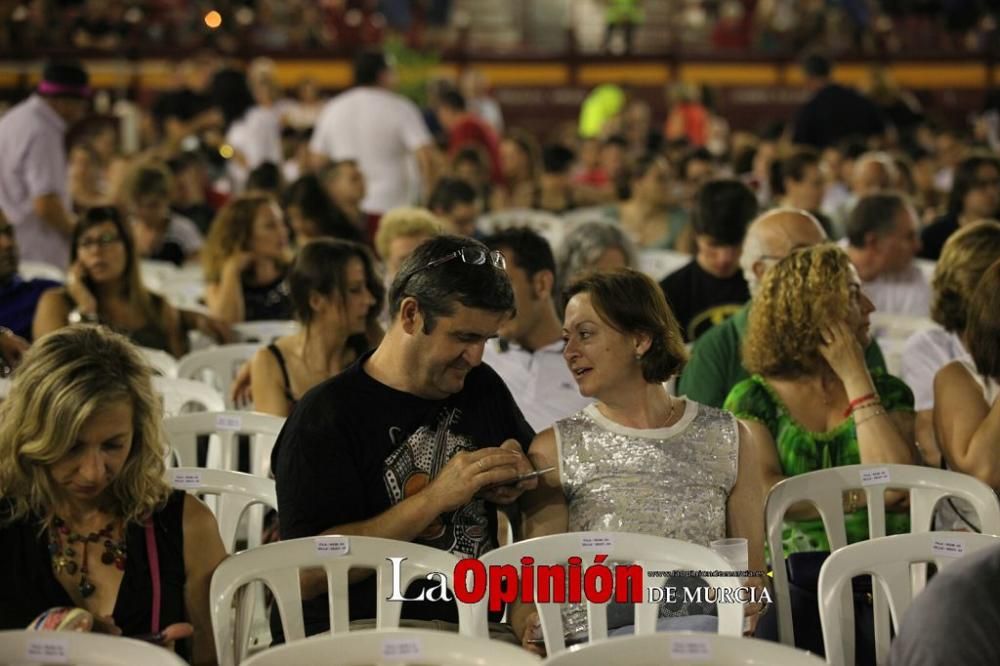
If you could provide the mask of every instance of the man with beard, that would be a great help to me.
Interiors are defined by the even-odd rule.
[[[380,345],[338,375],[314,387],[302,397],[279,436],[272,455],[281,515],[281,540],[328,534],[361,536],[410,541],[452,552],[462,558],[479,557],[497,546],[497,505],[511,505],[523,492],[536,487],[536,479],[518,480],[518,476],[534,470],[524,453],[534,434],[498,374],[482,362],[485,345],[514,312],[514,296],[501,254],[472,239],[445,235],[426,240],[404,261],[389,290],[391,325]],[[326,574],[321,570],[302,574],[305,628],[307,636],[329,630]],[[375,579],[360,572],[352,581],[349,605],[351,621],[375,618]],[[403,619],[457,622],[456,607],[445,602],[423,601],[404,604]],[[405,597],[412,599],[428,586],[425,580],[412,584]],[[276,642],[284,640],[276,624],[271,623]]]

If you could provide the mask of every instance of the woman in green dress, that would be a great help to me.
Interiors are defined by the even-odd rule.
[[[751,310],[743,350],[743,364],[752,376],[733,387],[724,406],[747,423],[759,447],[769,487],[789,476],[842,465],[861,464],[916,463],[912,392],[899,378],[877,371],[870,374],[865,363],[863,349],[869,342],[869,315],[875,308],[862,291],[860,280],[846,254],[836,246],[826,244],[796,251],[767,271]],[[785,553],[830,549],[822,522],[812,504],[800,503],[788,510],[783,537]],[[867,518],[863,492],[854,490],[845,499],[847,542],[867,539]],[[902,511],[905,494],[889,492],[886,497],[888,534],[908,532],[908,513]]]

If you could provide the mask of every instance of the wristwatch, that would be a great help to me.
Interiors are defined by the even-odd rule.
[[[85,313],[77,309],[73,309],[68,315],[67,319],[70,324],[78,324],[82,323],[95,324],[99,322],[98,316],[94,313]]]

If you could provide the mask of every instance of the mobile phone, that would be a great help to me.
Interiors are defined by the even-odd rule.
[[[132,639],[163,646],[166,638],[164,632],[157,633],[150,633],[131,636]]]
[[[533,470],[533,471],[517,476],[511,483],[517,483],[521,481],[538,477],[543,475],[556,469],[555,465],[546,468]]]

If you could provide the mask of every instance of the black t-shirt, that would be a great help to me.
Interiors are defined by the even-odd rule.
[[[921,235],[921,250],[918,256],[925,259],[936,261],[939,257],[946,241],[959,228],[957,215],[949,213],[940,217],[922,230]]]
[[[669,275],[660,283],[669,304],[679,323],[686,342],[692,342],[714,325],[720,323],[734,314],[749,300],[750,296],[746,281],[739,272],[728,278],[719,278],[710,274],[700,267],[696,260],[692,260],[689,264]]]
[[[483,363],[468,373],[462,391],[442,400],[428,400],[388,387],[369,376],[363,368],[370,352],[340,374],[311,389],[301,399],[282,430],[272,454],[272,466],[276,479],[282,540],[313,536],[337,526],[373,518],[421,489],[435,466],[435,450],[439,450],[438,469],[459,451],[499,445],[507,439],[516,439],[526,450],[534,434],[505,385],[493,369]],[[497,546],[496,509],[479,498],[443,516],[414,541],[452,552],[461,557],[478,557]],[[375,618],[375,580],[371,577],[350,587],[350,619]],[[405,603],[402,617],[457,621],[456,609],[452,603]],[[307,636],[329,628],[326,596],[303,603]],[[406,596],[413,597],[422,586],[415,583]]]

